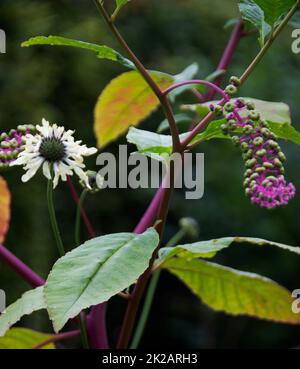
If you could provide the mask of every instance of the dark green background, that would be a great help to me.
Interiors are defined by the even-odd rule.
[[[118,47],[96,10],[92,1],[80,0],[9,1],[2,0],[0,4],[0,27],[7,33],[7,55],[0,54],[0,124],[3,131],[24,123],[39,123],[42,117],[76,129],[76,135],[90,145],[96,145],[93,130],[93,110],[97,97],[109,80],[125,70],[113,62],[98,60],[92,53],[75,49],[44,47],[20,48],[21,42],[35,35],[59,35]],[[223,0],[133,0],[120,15],[118,26],[131,46],[149,69],[154,69],[176,74],[195,60],[199,65],[199,77],[204,77],[214,70],[231,31],[224,29],[225,21],[237,15],[237,1]],[[178,229],[178,218],[191,215],[199,221],[202,239],[234,235],[255,236],[293,245],[300,245],[299,211],[300,206],[299,195],[285,208],[269,211],[253,206],[243,194],[242,185],[243,164],[239,152],[228,142],[214,141],[203,145],[200,150],[205,153],[205,197],[198,201],[185,201],[181,192],[174,193],[165,236],[166,240]],[[300,328],[243,317],[236,318],[213,312],[202,304],[179,282],[169,275],[163,275],[142,347],[171,348],[285,348],[300,345]],[[21,169],[4,174],[12,193],[12,217],[10,229],[5,245],[45,278],[57,256],[49,224],[45,199],[46,181],[40,174],[26,184],[20,183]],[[300,56],[291,52],[291,28],[287,28],[241,91],[242,95],[274,101],[284,101],[290,105],[294,125],[299,128],[300,104],[299,68]],[[132,230],[151,199],[153,191],[137,190],[111,190],[102,192],[87,200],[87,209],[98,234]],[[275,249],[240,245],[219,253],[217,261],[232,267],[263,274],[274,279],[292,290],[300,287],[299,274],[300,258]],[[75,208],[66,185],[60,185],[55,193],[58,215],[65,243],[70,249],[73,245],[73,229]],[[243,39],[230,68],[230,74],[239,75],[259,50],[255,35]],[[6,290],[9,304],[30,286],[21,281],[9,268],[0,264],[0,288]],[[287,155],[287,178],[299,186],[299,148],[289,143],[281,143]],[[109,304],[109,322],[111,341],[116,338],[125,305],[117,297]],[[22,320],[23,325],[50,332],[51,328],[43,312]],[[158,110],[141,127],[154,130],[164,117]],[[188,93],[181,98],[182,102],[193,101]],[[89,167],[95,168],[95,159],[89,159]],[[116,150],[115,143],[107,149]],[[118,143],[126,143],[123,137]]]

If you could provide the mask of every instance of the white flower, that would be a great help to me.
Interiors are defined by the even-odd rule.
[[[24,149],[10,165],[22,165],[26,172],[22,177],[22,181],[26,182],[33,177],[41,166],[42,166],[44,176],[48,179],[52,179],[54,188],[56,187],[60,178],[64,181],[74,173],[89,187],[88,178],[83,169],[85,166],[83,162],[83,157],[92,155],[97,152],[97,148],[87,148],[86,145],[81,145],[81,141],[75,141],[73,135],[74,131],[68,130],[66,131],[64,127],[55,124],[51,125],[43,118],[41,126],[36,126],[37,131],[36,135],[26,134]],[[50,167],[53,166],[53,178],[51,178]]]

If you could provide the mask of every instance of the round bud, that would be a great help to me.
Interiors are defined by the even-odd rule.
[[[247,109],[250,110],[254,110],[255,108],[255,104],[251,101],[247,101],[246,104]]]
[[[264,162],[263,165],[266,169],[273,169],[274,167],[274,165],[272,163],[268,162]]]
[[[261,137],[257,137],[253,140],[253,144],[256,146],[258,146],[262,145],[263,141],[264,142],[262,138]]]
[[[247,168],[250,168],[254,166],[256,162],[256,159],[255,158],[247,160],[245,164]]]
[[[234,103],[230,102],[227,102],[224,106],[224,110],[228,112],[233,112],[234,110]]]
[[[236,94],[238,90],[236,86],[232,84],[228,85],[225,89],[225,92],[230,96],[232,96]]]
[[[234,76],[233,75],[230,79],[230,83],[236,86],[240,86],[241,82],[241,81],[238,77]]]
[[[248,124],[249,125],[244,126],[243,131],[243,132],[245,135],[249,135],[253,133],[254,130],[252,126]]]
[[[254,120],[256,121],[260,119],[260,114],[256,111],[250,111],[248,115],[249,119]]]
[[[256,155],[260,157],[262,157],[268,152],[264,149],[262,149],[257,151],[256,150]]]
[[[199,227],[198,223],[194,218],[188,217],[184,217],[179,220],[179,224],[182,229],[184,230],[187,235],[188,236],[193,239],[197,239],[199,236]]]
[[[282,166],[282,162],[277,158],[276,157],[273,161],[274,165],[279,168],[283,167]]]
[[[286,161],[286,157],[282,151],[279,151],[278,154],[279,159],[283,162]]]

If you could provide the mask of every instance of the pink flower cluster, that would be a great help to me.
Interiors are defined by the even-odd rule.
[[[284,175],[284,170],[283,163],[286,159],[277,141],[277,137],[269,128],[268,123],[261,119],[260,114],[254,110],[254,105],[250,102],[246,102],[242,99],[237,99],[227,102],[224,106],[223,113],[226,117],[227,122],[222,127],[223,132],[227,134],[241,134],[232,136],[233,142],[241,148],[245,162],[246,168],[244,184],[246,195],[250,197],[251,202],[265,208],[271,209],[282,205],[286,205],[295,195],[295,186],[291,183],[287,184]]]
[[[34,133],[36,128],[32,125],[20,125],[15,129],[10,130],[8,133],[3,132],[0,136],[0,170],[7,169],[12,161],[15,160],[18,155],[22,150],[25,142],[25,135],[29,133]]]

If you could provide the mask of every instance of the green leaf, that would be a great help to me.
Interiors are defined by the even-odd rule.
[[[110,82],[103,91],[99,97],[95,109],[94,129],[99,146],[103,146],[114,140],[122,134],[126,132],[131,125],[136,125],[149,116],[159,105],[159,101],[149,86],[138,72],[134,71],[130,71],[122,74]],[[175,77],[159,72],[149,72],[151,76],[161,89],[165,89],[173,83]]]
[[[188,260],[201,257],[202,258],[213,257],[219,251],[229,247],[234,243],[245,243],[254,245],[259,246],[274,246],[300,255],[300,247],[296,247],[283,244],[258,238],[244,237],[225,237],[223,238],[215,239],[204,241],[200,241],[193,243],[180,245],[173,247],[165,247],[160,249],[159,254],[159,258],[158,262],[159,264],[175,256]]]
[[[276,134],[279,138],[283,139],[288,140],[296,144],[300,145],[300,132],[295,129],[294,127],[287,123],[279,123],[279,124],[274,122],[268,121],[268,123],[272,132]]]
[[[243,0],[239,5],[240,13],[241,11],[242,18],[248,21],[252,24],[258,29],[260,35],[259,42],[260,40],[260,45],[263,46],[264,42],[266,36],[270,33],[271,29],[270,25],[265,22],[265,16],[264,12],[259,5],[255,1],[251,0]]]
[[[4,337],[0,337],[0,349],[32,349],[34,348],[43,342],[51,338],[51,335],[35,331],[30,329],[24,328],[13,328],[8,330]],[[42,347],[44,349],[55,349],[54,343],[50,343]]]
[[[166,157],[170,155],[172,151],[172,137],[169,135],[164,135],[144,130],[138,129],[131,126],[126,137],[127,141],[128,142],[136,145],[137,148],[140,153],[143,153],[152,158],[160,161],[164,161]]]
[[[107,46],[103,45],[99,45],[91,43],[80,41],[58,36],[47,36],[49,37],[42,36],[38,36],[29,39],[21,44],[22,47],[26,47],[34,45],[40,45],[63,46],[75,47],[89,50],[95,52],[98,58],[102,59],[106,59],[118,62],[124,66],[131,69],[135,68],[134,64],[129,60],[124,57],[118,52]]]
[[[0,337],[4,335],[9,328],[21,319],[24,315],[28,315],[36,311],[46,308],[46,305],[43,296],[43,285],[33,290],[28,291],[23,294],[20,299],[19,299],[8,307],[0,316]]]
[[[190,116],[186,114],[175,114],[174,117],[176,122],[176,126],[177,124],[178,128],[185,127],[187,123],[190,124],[191,124],[191,120],[192,120]],[[169,124],[167,119],[166,119],[162,121],[157,129],[157,133],[160,133],[164,131],[169,129]]]
[[[165,135],[130,127],[130,128],[126,137],[128,142],[136,145],[137,148],[140,153],[143,153],[157,160],[164,161],[167,156],[171,154],[172,150],[172,137],[169,135]],[[225,122],[222,120],[220,121],[215,121],[211,122],[205,131],[197,135],[191,142],[199,141],[203,142],[214,138],[230,138],[223,134],[220,126]],[[185,139],[189,133],[185,133],[178,135],[181,141]]]
[[[159,240],[158,234],[153,228],[149,228],[145,233],[137,235],[132,233],[122,233],[112,234],[95,238],[86,242],[82,245],[68,253],[57,261],[49,275],[44,288],[44,294],[49,314],[54,326],[55,331],[58,332],[66,323],[71,318],[75,317],[84,309],[108,300],[113,296],[120,292],[134,283],[141,274],[147,269],[151,257],[158,244]]]
[[[206,304],[217,311],[223,311],[229,314],[236,315],[246,315],[278,322],[300,324],[300,315],[292,313],[291,306],[293,301],[290,292],[270,279],[255,274],[240,271],[201,260],[192,260],[188,261],[184,259],[175,258],[167,261],[163,266],[169,271],[176,276],[190,288],[192,292]]]
[[[295,0],[255,0],[256,4],[263,10],[265,17],[266,22],[270,24],[270,25],[274,25],[282,15],[291,9],[295,3]]]
[[[115,0],[116,4],[116,8],[113,13],[112,15],[112,19],[115,20],[120,10],[130,1],[132,0]]]

